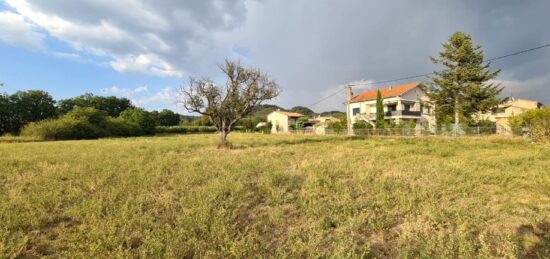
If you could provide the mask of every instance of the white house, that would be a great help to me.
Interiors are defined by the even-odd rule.
[[[417,129],[424,128],[433,128],[435,125],[435,118],[433,109],[425,103],[428,99],[427,95],[421,88],[421,83],[416,82],[401,85],[365,91],[351,98],[348,118],[352,124],[359,120],[364,120],[374,125],[376,120],[376,104],[377,92],[379,89],[383,98],[384,114],[384,120],[393,120],[397,123],[408,122],[414,122]]]
[[[271,132],[274,133],[288,133],[290,128],[297,125],[297,119],[304,116],[300,113],[281,111],[282,110],[277,110],[267,115],[267,121],[271,123],[272,127]]]

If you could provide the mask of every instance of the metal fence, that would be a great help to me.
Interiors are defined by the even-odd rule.
[[[354,129],[353,132],[355,136],[411,136],[409,137],[418,136],[485,136],[497,134],[497,129],[494,127],[460,127],[456,129],[452,128],[424,129],[406,128],[366,129]],[[312,129],[306,128],[307,129],[293,130],[289,131],[289,133],[299,135],[347,135],[347,130],[339,130],[325,129],[323,133],[321,134]]]

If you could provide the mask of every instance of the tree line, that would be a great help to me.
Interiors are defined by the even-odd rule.
[[[38,90],[31,90],[27,91],[19,91],[13,94],[0,93],[0,136],[7,133],[17,135],[29,124],[44,121],[49,121],[65,119],[72,116],[81,117],[88,117],[107,118],[107,117],[124,119],[127,121],[132,121],[140,127],[141,134],[153,134],[155,126],[168,126],[179,125],[181,122],[186,123],[191,123],[199,118],[195,116],[184,116],[167,109],[160,111],[147,111],[141,108],[134,106],[129,99],[112,96],[98,96],[88,93],[72,98],[64,99],[57,101],[46,91]],[[80,109],[72,114],[75,109]]]

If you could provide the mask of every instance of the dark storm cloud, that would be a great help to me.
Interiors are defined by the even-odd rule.
[[[52,36],[68,42],[79,50],[113,57],[112,67],[122,72],[140,72],[163,76],[219,76],[216,65],[226,57],[241,58],[244,63],[260,67],[276,78],[283,88],[283,94],[278,101],[282,106],[308,105],[331,93],[345,83],[362,79],[377,81],[430,72],[436,69],[429,61],[429,55],[437,55],[442,43],[455,31],[465,31],[471,33],[475,42],[483,46],[487,58],[498,56],[550,42],[550,17],[546,13],[550,8],[550,2],[545,0],[521,1],[505,0],[469,1],[366,1],[358,0],[336,1],[323,0],[317,1],[252,1],[238,0],[232,1],[210,0],[178,1],[114,1],[98,0],[70,1],[6,0],[16,11],[43,28]],[[499,80],[509,87],[503,93],[514,93],[517,97],[532,98],[550,104],[550,48],[543,50],[495,62],[492,67],[503,69]],[[342,109],[343,95],[337,95],[315,106],[315,110]]]

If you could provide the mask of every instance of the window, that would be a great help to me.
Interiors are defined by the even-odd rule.
[[[387,107],[387,111],[389,112],[398,110],[397,109],[397,105],[395,104],[391,105],[388,105]]]
[[[410,111],[411,107],[411,105],[409,104],[404,104],[404,111]]]
[[[353,108],[352,113],[353,116],[355,116],[355,115],[360,113],[360,108]]]

